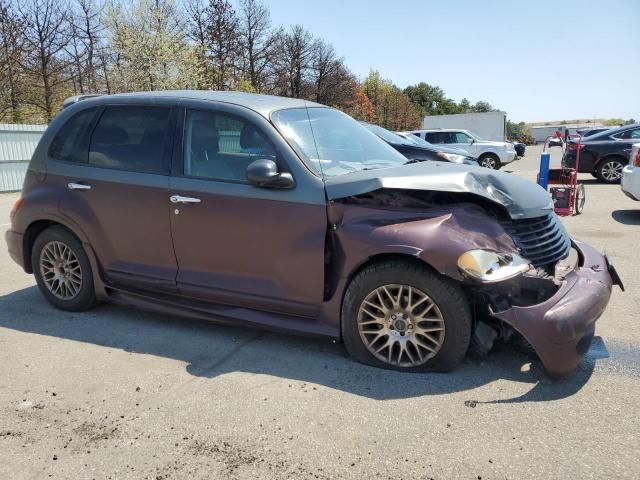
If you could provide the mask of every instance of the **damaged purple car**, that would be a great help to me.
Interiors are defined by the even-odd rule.
[[[596,322],[609,302],[612,286],[621,282],[607,258],[586,244],[570,238],[553,211],[551,200],[543,188],[515,176],[478,167],[436,162],[409,161],[353,119],[336,110],[302,100],[226,92],[175,91],[106,96],[72,100],[48,128],[33,157],[6,236],[10,254],[28,273],[34,273],[42,294],[58,308],[78,311],[108,301],[219,322],[341,338],[353,358],[374,366],[409,371],[450,371],[462,362],[472,341],[476,349],[488,351],[495,341],[519,341],[532,346],[550,375],[561,376],[574,370],[591,344]]]

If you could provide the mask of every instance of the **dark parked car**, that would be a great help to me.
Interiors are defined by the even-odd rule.
[[[341,338],[352,357],[374,366],[412,371],[453,369],[463,360],[471,340],[487,349],[495,339],[524,338],[533,346],[550,375],[564,375],[576,367],[592,341],[596,321],[607,305],[616,276],[605,257],[586,244],[571,239],[554,213],[548,193],[532,182],[502,172],[441,162],[411,162],[346,114],[305,100],[228,92],[176,91],[105,96],[72,103],[50,124],[31,159],[20,200],[14,206],[6,238],[11,257],[36,279],[43,296],[57,308],[80,312],[106,301],[247,327],[253,326]]]
[[[598,127],[596,128],[579,129],[575,132],[580,135],[584,138],[586,138],[594,135],[611,129],[613,127]]]
[[[448,148],[432,145],[425,141],[419,142],[421,139],[417,136],[415,141],[408,139],[394,132],[387,130],[382,127],[370,124],[365,122],[361,122],[364,126],[410,160],[421,161],[444,161],[454,163],[472,165],[478,165],[477,159],[469,155],[467,152],[457,149]]]
[[[607,130],[583,139],[579,142],[574,138],[570,138],[563,160],[563,165],[575,168],[577,150],[580,149],[579,164],[579,171],[591,173],[597,179],[605,183],[616,183],[621,180],[623,167],[628,164],[631,150],[633,144],[640,142],[640,123]]]
[[[512,141],[515,150],[518,157],[523,157],[525,154],[526,149],[526,145],[522,142]]]

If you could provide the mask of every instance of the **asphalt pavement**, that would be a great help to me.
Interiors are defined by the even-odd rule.
[[[562,219],[572,235],[608,252],[626,286],[626,294],[615,288],[608,310],[599,321],[594,343],[579,371],[564,381],[549,381],[536,361],[507,347],[481,358],[470,358],[451,374],[404,374],[363,366],[349,359],[340,343],[209,324],[105,304],[87,313],[66,313],[54,309],[41,296],[33,279],[10,260],[5,248],[0,248],[0,479],[151,479],[495,479],[640,478],[640,261],[640,204],[623,196],[618,185],[602,185],[584,174],[587,200],[583,215]],[[534,179],[541,148],[529,147],[526,157],[503,169]],[[1,194],[0,199],[0,234],[9,226],[8,213],[18,194]],[[551,149],[556,163],[560,149]]]

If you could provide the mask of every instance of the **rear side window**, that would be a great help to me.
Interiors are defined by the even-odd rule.
[[[55,136],[49,148],[49,157],[56,160],[86,163],[87,159],[86,141],[86,135],[88,126],[91,121],[96,109],[90,108],[77,113],[63,125]]]
[[[613,135],[614,138],[623,140],[630,139],[640,139],[640,129],[633,129],[625,131],[619,133],[615,135]]]
[[[432,132],[427,134],[427,141],[434,144],[440,144],[455,143],[456,139],[455,133],[449,132]]]
[[[110,106],[105,109],[92,135],[89,151],[89,164],[99,167],[148,173],[168,174],[169,167],[164,157],[168,140],[170,112],[170,107],[140,106]]]
[[[249,164],[255,160],[264,158],[276,160],[276,152],[274,147],[261,131],[252,123],[235,116],[219,112],[188,110],[186,117],[184,135],[184,176],[238,182],[246,182],[246,171]]]

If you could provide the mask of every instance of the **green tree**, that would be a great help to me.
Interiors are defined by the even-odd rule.
[[[454,100],[446,97],[444,91],[439,87],[430,85],[424,82],[417,83],[419,84],[409,86],[404,89],[404,93],[418,109],[422,116],[459,113],[460,109]]]

